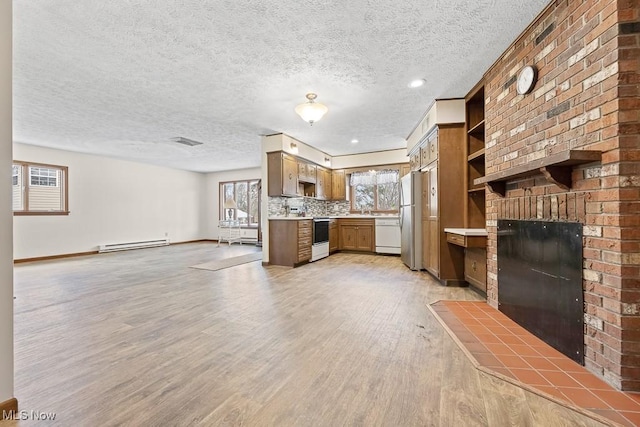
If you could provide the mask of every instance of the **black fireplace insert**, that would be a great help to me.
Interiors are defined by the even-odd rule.
[[[584,364],[584,333],[583,329],[584,313],[582,278],[582,225],[578,223],[515,220],[498,220],[497,252],[499,309],[513,320],[550,345],[580,364]]]

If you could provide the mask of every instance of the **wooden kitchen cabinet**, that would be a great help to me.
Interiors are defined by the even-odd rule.
[[[486,294],[486,269],[487,257],[486,253],[487,237],[486,230],[479,228],[463,228],[459,229],[453,228],[446,228],[446,235],[447,241],[452,248],[456,246],[464,248],[464,275],[466,282],[474,287],[481,292]]]
[[[441,279],[440,268],[440,245],[441,241],[440,236],[439,224],[437,219],[433,220],[429,220],[428,230],[429,228],[427,263],[425,266],[426,270],[433,274],[433,275]]]
[[[419,154],[420,152],[420,166],[423,167],[427,166],[431,161],[430,157],[429,144],[425,144],[424,146],[420,147]]]
[[[329,224],[329,252],[331,253],[336,252],[339,248],[339,241],[338,220],[336,219],[330,219]]]
[[[297,193],[301,196],[313,197],[317,197],[317,169],[316,165],[307,162],[302,160],[298,159],[298,189]]]
[[[486,294],[487,259],[486,252],[486,248],[465,248],[465,266],[464,270],[465,276],[465,280],[474,287]]]
[[[268,196],[298,196],[298,162],[294,157],[282,152],[267,153],[268,163]]]
[[[354,225],[349,225],[341,224],[339,227],[340,232],[339,245],[339,250],[357,250],[357,227]]]
[[[420,150],[417,151],[417,152],[411,155],[410,156],[410,169],[411,171],[415,171],[419,170],[421,166],[420,159]]]
[[[349,250],[367,252],[374,252],[375,248],[374,219],[349,219],[341,218],[338,220],[339,234],[339,250]]]
[[[429,175],[428,171],[423,171],[421,174],[421,204],[422,202],[421,216],[422,249],[422,265],[426,270],[429,263],[430,244],[429,215]]]
[[[428,158],[429,163],[430,163],[438,159],[438,152],[439,154],[438,145],[438,133],[433,133],[428,139],[427,144],[428,142],[429,160]]]
[[[311,258],[312,234],[312,219],[299,220],[273,219],[275,220],[269,220],[269,236],[270,240],[269,257],[269,263],[272,265],[279,265],[293,267],[303,263],[308,262]]]
[[[328,169],[318,166],[316,169],[316,198],[323,200],[327,200],[331,198],[331,173]]]
[[[464,209],[466,196],[465,181],[465,170],[466,164],[465,147],[466,137],[463,123],[458,124],[436,125],[433,131],[422,142],[420,154],[429,163],[422,168],[422,230],[423,268],[446,285],[464,285],[464,248],[449,245],[443,228],[464,227],[465,215]]]
[[[301,161],[298,161],[298,179],[300,182],[313,183],[317,183],[317,169],[316,165]]]
[[[331,173],[331,200],[346,200],[346,178],[344,170],[332,170]]]
[[[440,269],[439,260],[440,256],[439,243],[438,192],[439,194],[438,183],[438,166],[437,162],[432,162],[423,173],[423,184],[426,184],[426,188],[423,188],[423,216],[426,211],[426,222],[422,224],[427,227],[423,232],[423,237],[426,237],[426,242],[423,246],[423,267],[437,278],[440,274]]]
[[[402,164],[400,167],[400,177],[402,177],[411,172],[411,169],[410,164]]]
[[[363,225],[357,227],[357,250],[362,251],[373,252],[375,251],[374,240],[374,224],[366,226],[361,226]]]

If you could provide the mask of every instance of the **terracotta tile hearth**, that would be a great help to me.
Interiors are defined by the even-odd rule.
[[[627,393],[618,391],[514,322],[505,315],[484,302],[470,301],[439,301],[428,306],[431,311],[472,361],[477,368],[568,407],[601,420],[605,419],[624,426],[640,426],[640,393]]]

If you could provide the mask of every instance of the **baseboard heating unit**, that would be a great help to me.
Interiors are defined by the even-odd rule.
[[[99,246],[99,253],[128,250],[133,249],[147,248],[151,247],[166,246],[170,244],[169,239],[159,239],[157,240],[150,240],[134,242],[123,243],[107,244]]]

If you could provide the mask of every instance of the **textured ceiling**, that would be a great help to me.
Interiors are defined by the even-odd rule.
[[[18,142],[110,156],[195,171],[215,171],[258,166],[260,162],[260,135],[283,132],[333,155],[339,155],[406,147],[405,139],[435,98],[463,97],[496,59],[545,6],[549,0],[361,0],[341,1],[280,0],[228,1],[176,0],[14,0],[14,140]],[[329,107],[328,114],[311,128],[292,111],[310,90],[318,94],[318,100]],[[189,147],[170,140],[179,136],[199,141],[204,145]],[[407,88],[409,80],[426,78],[426,85],[418,89]],[[360,140],[360,144],[350,144],[352,137]]]

